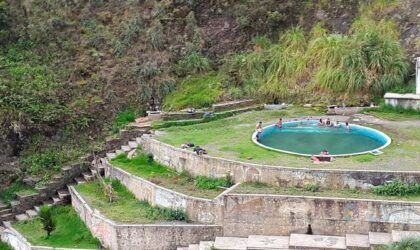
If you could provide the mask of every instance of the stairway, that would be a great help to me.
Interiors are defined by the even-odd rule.
[[[318,235],[296,234],[292,234],[289,236],[273,236],[251,235],[247,238],[239,237],[216,237],[215,241],[202,241],[197,244],[192,244],[187,247],[178,247],[177,250],[211,250],[215,249],[220,250],[276,250],[299,249],[332,249],[336,250],[343,249],[370,249],[373,247],[387,244],[398,241],[406,237],[420,237],[420,232],[408,231],[396,231],[394,230],[390,233],[383,233],[371,232],[367,235],[357,234],[348,234],[345,236],[326,236]]]
[[[141,138],[139,137],[134,140],[132,140],[127,143],[129,144],[123,145],[122,145],[120,149],[114,150],[116,151],[106,153],[106,158],[109,160],[111,160],[119,155],[123,154],[127,154],[128,158],[132,158],[134,155],[140,143]]]

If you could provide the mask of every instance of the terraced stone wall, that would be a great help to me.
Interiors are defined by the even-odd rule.
[[[313,234],[326,235],[365,234],[369,232],[389,232],[393,230],[420,231],[420,202],[406,202],[375,200],[311,197],[255,194],[256,195],[242,194],[229,194],[225,197],[225,207],[223,228],[226,236],[271,235],[288,235],[292,233],[306,233],[310,223]]]
[[[91,208],[77,192],[73,186],[69,188],[72,199],[72,204],[76,211],[95,237],[97,237],[105,247],[115,250],[129,250],[146,249],[150,250],[167,249],[176,249],[177,246],[185,246],[205,240],[214,240],[215,236],[222,236],[222,227],[214,225],[172,224],[157,224],[151,225],[129,224],[117,223],[104,217],[100,212]]]
[[[272,166],[242,162],[209,156],[207,155],[199,156],[192,152],[166,144],[154,139],[148,135],[142,137],[141,146],[143,150],[154,155],[155,160],[178,171],[187,170],[194,176],[203,175],[211,177],[222,177],[229,173],[233,176],[236,182],[245,182],[258,181],[277,186],[296,187],[302,187],[307,184],[315,184],[321,187],[337,189],[350,188],[355,188],[368,189],[374,186],[381,185],[389,181],[396,180],[400,180],[406,183],[416,183],[420,182],[420,171],[412,172],[408,171],[404,172],[380,171],[358,170],[338,170],[298,168],[289,168],[281,166]]]

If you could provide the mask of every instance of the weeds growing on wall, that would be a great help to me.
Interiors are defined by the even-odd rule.
[[[373,191],[374,193],[379,195],[394,196],[402,196],[419,195],[420,193],[420,184],[406,184],[399,181],[393,181],[393,182],[382,185],[374,188]]]

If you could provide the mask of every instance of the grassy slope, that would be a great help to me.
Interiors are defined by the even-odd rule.
[[[120,222],[144,224],[148,224],[164,222],[169,220],[173,220],[160,213],[153,213],[155,209],[145,202],[137,200],[134,195],[127,190],[127,188],[118,182],[113,181],[113,190],[118,198],[117,201],[111,204],[97,181],[78,185],[76,187],[77,191],[81,194],[91,207],[97,209],[108,218]]]
[[[42,223],[38,217],[32,220],[19,222],[14,225],[14,228],[20,232],[34,245],[56,247],[79,248],[96,249],[100,244],[98,240],[93,237],[88,229],[83,222],[78,216],[75,211],[71,206],[65,206],[63,207],[56,207],[53,211],[57,226],[48,239],[46,237],[46,233],[42,228]]]
[[[169,168],[163,166],[155,162],[150,164],[145,157],[137,157],[131,160],[128,159],[123,155],[112,160],[112,164],[121,168],[125,170],[134,175],[142,177],[157,184],[170,189],[189,195],[197,197],[208,198],[214,198],[221,193],[221,189],[216,190],[212,189],[201,189],[196,187],[194,179],[187,175],[179,174],[175,171]]]
[[[306,196],[329,197],[354,198],[359,199],[367,199],[390,200],[419,201],[420,197],[419,195],[415,196],[388,196],[378,195],[370,191],[364,190],[353,189],[331,190],[321,189],[314,192],[309,190],[305,188],[294,188],[278,187],[257,183],[244,183],[234,190],[235,193],[250,194],[266,194],[287,195]]]
[[[0,193],[0,201],[4,201],[4,202],[8,203],[12,200],[16,198],[16,194],[31,194],[36,193],[36,190],[28,186],[21,182],[17,181],[18,182],[15,182],[10,186],[6,189],[1,192]]]
[[[183,143],[190,142],[204,147],[208,150],[210,155],[249,162],[291,167],[364,169],[411,170],[420,170],[420,156],[418,153],[418,147],[420,147],[420,127],[407,127],[381,126],[368,125],[384,132],[390,136],[393,141],[391,145],[384,150],[385,154],[378,156],[364,155],[346,158],[340,158],[331,164],[319,165],[312,164],[310,160],[306,157],[301,157],[270,151],[253,144],[250,138],[255,128],[255,125],[260,119],[265,125],[274,123],[280,116],[287,119],[311,115],[320,115],[320,112],[308,109],[296,108],[283,111],[260,111],[250,112],[226,119],[211,122],[203,124],[181,127],[173,127],[161,130],[162,134],[157,139],[175,146],[179,146]]]

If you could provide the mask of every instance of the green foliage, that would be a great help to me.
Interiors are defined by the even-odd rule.
[[[50,176],[45,176],[54,172],[58,172],[61,168],[63,163],[69,160],[70,155],[66,155],[65,152],[56,150],[50,150],[45,152],[30,155],[21,159],[21,164],[26,170],[29,174],[38,176],[43,175],[46,179]]]
[[[374,188],[373,191],[375,194],[389,196],[410,196],[419,195],[420,193],[420,184],[406,184],[399,181],[393,181],[393,182],[385,184]]]
[[[214,189],[219,189],[222,187],[226,188],[230,187],[234,184],[229,174],[227,174],[225,178],[210,178],[206,176],[199,176],[195,178],[195,184],[198,188],[207,190]]]
[[[405,85],[409,72],[409,63],[404,50],[399,41],[399,33],[395,23],[391,20],[369,14],[371,11],[366,11],[352,24],[349,35],[328,34],[326,30],[320,25],[315,25],[309,36],[306,36],[302,28],[296,27],[285,32],[281,37],[279,42],[275,44],[263,41],[250,52],[227,58],[223,67],[225,72],[238,84],[230,87],[232,96],[245,96],[249,93],[258,93],[260,97],[273,102],[298,101],[343,101],[349,104],[369,103],[374,97],[381,96],[387,91]],[[386,13],[387,4],[382,1],[374,1],[373,5],[367,8],[375,12]],[[314,92],[319,94],[315,95],[307,95]],[[242,91],[247,88],[251,90]]]
[[[26,237],[25,238],[32,244],[39,246],[47,246],[57,248],[89,249],[96,249],[100,244],[99,240],[93,237],[90,231],[79,217],[75,210],[70,206],[55,206],[50,208],[52,220],[56,222],[56,228],[52,234],[48,237],[45,237],[45,232],[40,217],[38,216],[31,220],[18,222],[12,226]]]
[[[303,189],[304,191],[313,192],[317,192],[321,189],[320,188],[318,185],[314,184],[308,184],[304,185]]]
[[[39,214],[39,216],[43,225],[43,229],[47,232],[47,238],[49,238],[51,234],[56,228],[56,222],[53,217],[52,211],[52,207],[51,207],[47,205],[43,205],[40,209]]]
[[[0,193],[0,200],[4,201],[4,202],[8,203],[12,200],[16,198],[16,194],[18,193],[25,192],[34,192],[34,189],[30,187],[25,184],[20,180],[18,180],[14,182],[8,187],[2,191]]]
[[[163,49],[165,41],[165,40],[163,32],[163,27],[160,21],[157,21],[152,24],[151,28],[149,28],[146,35],[147,35],[147,40],[150,48],[154,49],[159,50]]]
[[[388,244],[388,245],[380,247],[379,249],[382,250],[420,250],[420,238],[410,237],[406,238],[405,238],[400,241]]]
[[[240,29],[241,27],[242,29],[248,27],[250,25],[250,21],[249,17],[245,16],[240,16],[236,18],[236,22]]]
[[[13,250],[13,248],[8,244],[4,242],[0,241],[0,249],[3,250]]]
[[[152,207],[148,202],[144,201],[139,202],[143,205],[145,209],[145,213],[146,217],[152,220],[156,220],[160,218],[164,218],[169,221],[188,221],[188,217],[186,213],[181,209],[172,209],[168,208]]]
[[[211,68],[211,63],[210,59],[204,56],[197,52],[193,51],[191,52],[190,52],[181,60],[179,62],[176,66],[177,73],[181,75],[192,74],[197,74],[206,72],[210,70]]]
[[[133,110],[130,109],[125,111],[117,113],[113,121],[112,128],[113,126],[113,131],[116,132],[128,124],[135,121],[137,113]]]
[[[420,119],[420,111],[410,108],[406,108],[399,106],[394,107],[390,105],[383,104],[376,108],[372,108],[365,110],[366,113],[374,115],[384,119],[398,121],[398,120],[411,119]]]
[[[140,16],[136,15],[130,19],[123,31],[120,35],[116,43],[116,54],[118,55],[122,55],[125,51],[127,49],[136,41],[139,39],[143,26],[142,20],[141,20]]]
[[[176,91],[171,93],[165,97],[164,102],[163,108],[166,110],[178,110],[189,107],[199,108],[204,107],[208,107],[217,101],[221,93],[221,86],[222,76],[213,73],[197,77],[189,77],[180,83]]]

